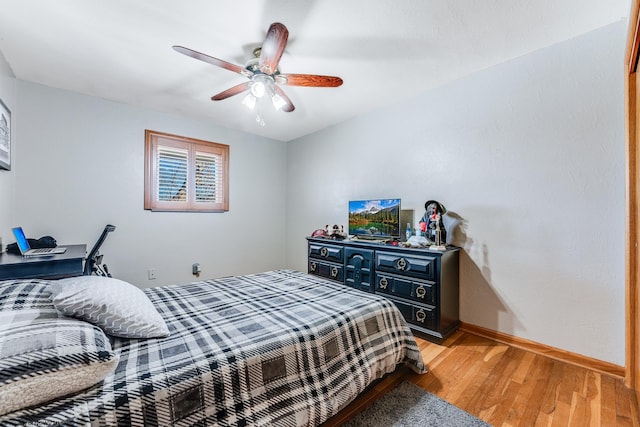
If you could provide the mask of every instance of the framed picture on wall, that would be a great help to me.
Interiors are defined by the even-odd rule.
[[[11,114],[9,108],[0,100],[0,169],[11,170]]]

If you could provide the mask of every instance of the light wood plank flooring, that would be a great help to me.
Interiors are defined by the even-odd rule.
[[[619,426],[640,427],[640,413],[633,394],[624,386],[622,379],[610,376],[554,360],[468,333],[458,331],[439,345],[417,338],[424,359],[431,372],[419,375],[403,370],[388,377],[328,422],[324,426],[338,426],[406,378],[428,391],[495,426],[531,427],[536,426]]]

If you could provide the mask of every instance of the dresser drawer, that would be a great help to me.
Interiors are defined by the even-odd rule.
[[[342,265],[317,261],[309,258],[308,267],[308,272],[312,274],[341,282],[344,282],[344,269]]]
[[[344,263],[344,247],[327,244],[313,243],[309,243],[309,257],[323,260],[327,261],[336,262],[342,264]]]
[[[411,278],[377,273],[375,287],[375,291],[405,299],[411,299],[421,303],[431,304],[435,306],[437,301],[436,290],[436,284],[432,282],[412,280]]]
[[[376,251],[376,271],[383,272],[387,272],[399,274],[430,280],[434,280],[436,273],[437,258],[434,256],[426,255],[420,256],[402,253]]]
[[[436,329],[437,325],[437,311],[435,308],[426,306],[415,305],[402,301],[393,298],[389,298],[398,308],[408,323],[428,329]]]

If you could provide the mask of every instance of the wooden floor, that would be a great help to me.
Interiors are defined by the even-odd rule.
[[[427,374],[419,375],[406,371],[389,376],[370,391],[354,402],[325,426],[338,426],[406,378],[417,385],[494,426],[520,426],[524,427],[543,426],[621,426],[640,427],[640,413],[632,393],[625,387],[621,379],[571,365],[467,333],[458,331],[439,345],[417,338],[423,358],[430,370]]]

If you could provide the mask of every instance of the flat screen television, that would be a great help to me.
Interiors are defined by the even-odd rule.
[[[400,219],[400,199],[370,199],[366,200],[349,201],[349,222],[348,233],[357,237],[377,239],[400,239],[400,232],[401,228]]]

